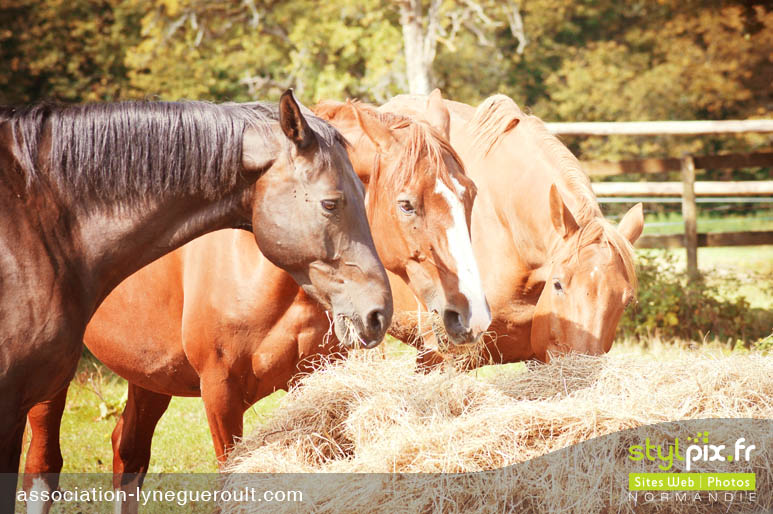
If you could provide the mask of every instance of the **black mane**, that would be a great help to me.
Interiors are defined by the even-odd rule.
[[[72,105],[40,104],[22,107],[0,107],[0,123],[10,123],[13,144],[27,187],[44,180],[50,182],[66,194],[108,200],[160,195],[169,192],[186,192],[211,198],[233,188],[239,180],[242,169],[242,137],[246,128],[253,127],[267,138],[271,137],[273,121],[278,120],[278,107],[271,103],[217,104],[196,101],[168,102],[134,101],[130,102]],[[317,135],[321,152],[329,153],[334,144],[343,142],[341,135],[325,121],[307,115],[307,120]],[[51,142],[49,155],[40,155],[39,151],[47,140]]]

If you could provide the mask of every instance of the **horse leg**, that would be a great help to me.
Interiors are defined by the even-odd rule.
[[[2,423],[2,428],[0,442],[0,512],[14,512],[20,459],[26,422],[26,413],[17,413],[17,419],[12,419],[14,410],[7,411],[9,419]]]
[[[171,396],[153,392],[130,383],[126,406],[112,434],[113,458],[113,489],[125,491],[126,502],[116,502],[115,513],[136,513],[138,509],[138,499],[136,493],[141,487],[149,465],[153,433],[159,420],[168,407]]]
[[[32,435],[30,444],[26,459],[23,483],[23,488],[28,494],[32,491],[41,492],[45,491],[49,494],[58,488],[59,478],[63,463],[60,445],[60,427],[69,387],[66,387],[52,399],[35,405],[28,413],[28,420]],[[46,502],[27,502],[27,513],[48,513],[52,504],[50,500]]]
[[[234,443],[235,439],[241,437],[243,433],[243,414],[248,406],[245,402],[239,382],[231,377],[217,373],[202,376],[201,383],[201,394],[204,402],[218,464],[224,465],[227,455]]]

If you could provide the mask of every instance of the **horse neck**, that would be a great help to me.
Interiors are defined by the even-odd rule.
[[[223,228],[230,228],[251,223],[249,207],[253,187],[242,185],[238,189],[224,194],[218,199],[207,200],[193,195],[168,193],[162,198],[155,198],[142,201],[118,201],[108,205],[90,209],[76,207],[72,209],[71,231],[74,241],[82,256],[81,265],[86,275],[97,279],[85,281],[92,284],[94,300],[98,303],[126,277],[163,255],[208,232]]]
[[[547,259],[551,252],[562,240],[551,225],[549,209],[549,188],[554,179],[548,157],[541,152],[535,152],[528,143],[514,133],[507,134],[487,155],[482,155],[482,150],[473,146],[472,127],[462,118],[452,112],[451,142],[463,160],[467,173],[474,181],[478,189],[478,195],[474,207],[473,223],[484,225],[488,237],[498,237],[507,241],[511,253],[509,257],[517,259],[527,267],[541,266]],[[475,230],[483,228],[479,225]]]
[[[186,295],[208,298],[208,308],[219,310],[224,317],[234,316],[248,318],[257,326],[269,327],[274,325],[299,293],[300,288],[290,274],[270,262],[260,251],[252,233],[242,230],[219,230],[198,238],[182,247],[181,252],[185,278],[184,284]],[[218,263],[215,268],[211,263]]]
[[[261,252],[252,233],[242,230],[225,231],[228,237],[219,242],[213,237],[220,234],[224,231],[196,240],[203,242],[207,240],[218,245],[215,250],[218,254],[217,259],[222,262],[230,264],[225,272],[229,274],[228,279],[233,281],[234,287],[241,289],[241,294],[235,296],[230,291],[227,296],[235,300],[253,297],[258,301],[263,301],[267,298],[284,297],[294,297],[300,290],[298,284],[289,273],[270,262]],[[212,273],[209,265],[207,272]]]

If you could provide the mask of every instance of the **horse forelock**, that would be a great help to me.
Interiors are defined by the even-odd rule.
[[[581,250],[596,244],[608,250],[612,256],[620,257],[625,275],[631,284],[634,292],[638,289],[638,284],[635,270],[634,251],[633,245],[605,218],[599,216],[593,218],[581,227],[570,242],[565,247],[564,251],[561,255],[562,259],[576,258],[579,262]]]
[[[28,187],[40,181],[52,182],[63,194],[75,197],[87,197],[100,201],[120,199],[140,199],[175,192],[185,192],[211,198],[233,189],[240,179],[242,171],[242,143],[244,131],[251,127],[269,143],[275,136],[279,114],[277,105],[268,103],[221,104],[193,101],[171,102],[131,101],[130,102],[65,105],[42,104],[3,111],[3,118],[11,125],[12,139]],[[320,155],[329,160],[334,145],[345,142],[340,134],[323,120],[307,115],[307,119],[320,144]],[[49,149],[46,156],[39,154],[44,148]]]
[[[455,190],[450,169],[445,157],[447,156],[454,161],[460,171],[464,170],[462,161],[450,144],[436,129],[424,121],[414,120],[409,127],[408,144],[404,145],[402,153],[390,166],[392,172],[389,179],[392,190],[396,191],[418,177],[418,173],[428,173],[433,183],[442,182],[451,190]],[[427,161],[423,166],[422,161]]]
[[[396,113],[380,111],[373,106],[354,100],[345,103],[335,102],[322,102],[315,107],[315,111],[330,120],[338,114],[355,117],[355,112],[365,113],[394,132],[400,132],[402,137],[395,137],[401,144],[401,151],[388,162],[386,166],[378,168],[375,178],[381,188],[386,188],[390,191],[397,192],[405,186],[422,177],[422,173],[429,174],[429,178],[434,182],[439,180],[453,190],[452,175],[445,157],[448,156],[455,161],[460,171],[464,170],[461,159],[444,136],[426,121]],[[421,164],[426,160],[426,165]]]

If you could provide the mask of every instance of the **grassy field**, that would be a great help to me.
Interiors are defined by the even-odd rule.
[[[724,232],[747,231],[768,231],[773,230],[773,210],[761,210],[742,215],[730,214],[719,217],[700,213],[700,205],[697,223],[698,232]],[[655,213],[648,213],[645,218],[644,234],[672,234],[683,233],[684,229],[683,219],[681,213],[670,212],[661,214]]]
[[[105,368],[93,358],[83,358],[75,379],[70,387],[61,436],[65,472],[109,472],[112,466],[111,433],[126,399],[126,382]],[[153,443],[153,455],[150,466],[150,472],[210,472],[216,470],[216,463],[202,401],[198,398],[174,398],[168,410],[159,423]],[[773,246],[729,248],[700,248],[699,253],[699,266],[714,280],[721,281],[723,294],[730,295],[744,294],[754,308],[773,309]],[[250,433],[276,406],[284,392],[280,391],[251,407],[245,417],[245,433]],[[617,343],[612,352],[652,352],[655,347],[667,359],[668,345],[648,345],[646,350],[640,345]],[[500,371],[502,366],[488,366],[476,372],[481,376],[489,376]],[[684,264],[684,250],[661,250],[676,253],[678,266]],[[524,365],[506,365],[511,371]],[[393,346],[391,351],[413,351],[405,348],[400,350]],[[719,346],[717,351],[726,351]]]
[[[92,357],[84,357],[79,364],[79,369],[70,387],[65,413],[62,422],[61,444],[64,461],[63,472],[110,472],[112,468],[111,434],[126,400],[127,384],[125,380],[111,372]],[[212,472],[217,470],[215,457],[203,404],[200,398],[187,398],[177,397],[172,399],[169,408],[160,421],[153,442],[150,472]],[[280,391],[253,405],[245,414],[245,429],[248,433],[274,408],[284,392]]]

